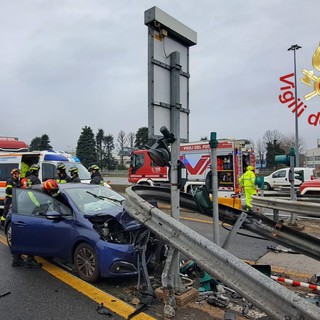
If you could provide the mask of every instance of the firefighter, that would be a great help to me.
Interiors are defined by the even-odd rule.
[[[12,203],[12,189],[15,188],[19,188],[21,187],[20,178],[19,180],[20,174],[20,170],[17,168],[15,168],[11,170],[11,177],[7,180],[6,184],[5,195],[5,200],[3,214],[1,217],[1,226],[3,226],[10,207]]]
[[[253,207],[251,203],[252,199],[252,195],[256,195],[257,194],[255,186],[255,179],[256,177],[254,171],[254,167],[250,165],[246,167],[246,171],[239,179],[239,183],[241,188],[244,189],[246,202],[245,210],[248,212],[252,211],[252,207]]]
[[[95,165],[91,165],[88,169],[88,170],[91,174],[91,179],[90,184],[104,185],[104,181],[103,178],[100,173],[100,169],[99,166]]]
[[[71,167],[68,171],[70,172],[71,178],[71,182],[78,183],[82,182],[81,181],[78,174],[79,172],[79,171],[77,167]]]
[[[28,188],[32,186],[32,185],[41,184],[41,182],[39,178],[38,178],[40,167],[38,164],[32,164],[29,170],[30,173],[28,177],[27,178],[27,186]]]
[[[66,172],[66,166],[62,163],[58,163],[57,166],[57,176],[55,178],[56,182],[59,183],[66,183],[71,182],[71,178]]]
[[[67,199],[62,195],[59,189],[59,187],[56,181],[52,179],[47,179],[43,184],[43,190],[50,196],[60,202],[68,206],[69,206]]]

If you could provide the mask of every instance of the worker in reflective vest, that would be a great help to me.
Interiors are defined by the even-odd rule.
[[[254,167],[250,165],[246,167],[246,171],[239,179],[239,183],[241,188],[244,189],[246,202],[245,210],[249,212],[251,211],[253,207],[251,203],[252,199],[252,195],[256,195],[257,194],[255,184],[255,179],[256,177],[254,171]]]
[[[38,178],[40,167],[38,164],[32,164],[29,170],[30,173],[27,178],[27,186],[28,188],[32,186],[32,185],[41,184],[41,180]]]
[[[62,163],[58,163],[57,166],[57,176],[55,178],[56,182],[59,183],[66,183],[71,182],[71,178],[66,172],[66,166]]]

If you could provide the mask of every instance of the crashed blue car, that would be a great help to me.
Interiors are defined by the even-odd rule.
[[[89,282],[94,282],[101,278],[134,275],[138,273],[138,259],[141,255],[140,248],[145,248],[144,255],[150,260],[158,242],[140,223],[130,217],[123,207],[122,202],[125,198],[111,189],[97,185],[68,183],[59,185],[60,191],[65,199],[64,204],[54,199],[42,191],[41,186],[34,189],[13,189],[13,199],[12,206],[5,223],[5,233],[12,253],[27,254],[44,257],[56,258],[73,265],[75,271],[80,278]]]

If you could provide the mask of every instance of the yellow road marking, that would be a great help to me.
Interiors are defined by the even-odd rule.
[[[213,224],[213,221],[204,220],[200,219],[192,218],[184,217],[180,217],[181,220],[187,220],[197,222],[205,223],[209,224]]]
[[[76,290],[85,295],[99,304],[103,303],[105,307],[122,317],[126,318],[136,309],[131,306],[109,294],[78,278],[47,261],[41,258],[37,258],[43,265],[42,269],[46,270],[49,273],[60,280],[72,287]],[[141,313],[134,317],[135,320],[156,320],[156,319],[144,313]],[[6,238],[0,234],[0,240],[3,244],[7,245]]]

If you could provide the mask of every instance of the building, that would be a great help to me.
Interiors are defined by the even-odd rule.
[[[318,175],[319,177],[320,169],[320,138],[318,138],[317,141],[317,147],[315,148],[310,149],[306,149],[305,157],[305,161],[306,167],[312,167],[316,168],[316,171],[319,172]]]

